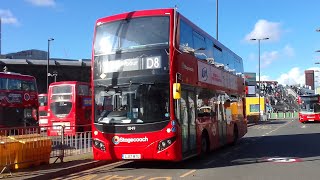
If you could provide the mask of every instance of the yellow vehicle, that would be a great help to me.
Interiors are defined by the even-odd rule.
[[[245,99],[246,109],[246,113],[248,122],[257,122],[259,119],[259,114],[261,115],[265,114],[265,99],[264,97],[260,97],[260,114],[259,111],[259,97],[246,97]]]

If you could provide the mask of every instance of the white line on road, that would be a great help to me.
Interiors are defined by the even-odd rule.
[[[269,132],[264,135],[261,136],[265,136],[274,132],[287,125],[293,122],[293,119],[291,122],[285,123],[285,124],[280,126],[273,130]]]
[[[187,176],[195,172],[196,172],[196,170],[192,170],[180,176],[180,178],[186,177]]]
[[[237,150],[241,149],[241,147],[237,147],[232,150],[239,151]]]
[[[212,160],[208,162],[203,165],[207,166],[213,163],[214,162],[216,161],[214,160]]]
[[[90,169],[87,170],[82,172],[83,173],[91,172],[99,169],[107,170],[111,170],[112,169],[123,165],[128,164],[134,161],[119,161],[117,162],[105,165]]]
[[[304,125],[300,128],[306,128],[306,126]]]
[[[227,152],[223,154],[220,156],[224,157],[230,154],[231,154],[231,152]]]

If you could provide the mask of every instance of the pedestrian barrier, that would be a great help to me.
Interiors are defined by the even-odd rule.
[[[268,116],[268,120],[286,119],[297,119],[299,118],[298,113],[299,112],[275,112],[273,113],[269,113]]]
[[[59,129],[59,136],[48,136],[48,127],[41,128],[37,127],[11,128],[0,128],[0,175],[7,171],[11,174],[11,170],[16,169],[28,168],[32,166],[37,166],[41,164],[49,164],[51,157],[54,162],[60,159],[61,162],[63,162],[64,157],[78,155],[87,153],[92,152],[92,140],[91,131],[85,132],[76,132],[72,135],[69,133],[65,133],[65,129],[80,128],[74,127],[61,126],[54,129]]]
[[[66,130],[69,129],[83,127],[79,129],[85,129],[84,126],[92,126],[90,125],[81,125],[76,127],[74,126],[63,126],[59,127],[59,130],[61,135],[57,136],[50,136],[53,142],[51,156],[52,158],[56,158],[55,163],[59,158],[61,162],[63,162],[63,158],[67,156],[73,156],[87,153],[92,152],[92,136],[91,131],[79,132],[75,132],[74,134],[66,133]]]

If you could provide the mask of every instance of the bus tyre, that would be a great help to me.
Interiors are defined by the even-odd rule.
[[[236,125],[235,124],[233,134],[233,138],[232,145],[236,145],[236,144],[238,140],[238,135],[239,137],[238,133],[238,129]]]
[[[207,154],[209,151],[209,142],[208,135],[206,133],[202,133],[201,140],[201,154]]]

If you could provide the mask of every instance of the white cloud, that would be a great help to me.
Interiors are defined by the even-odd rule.
[[[271,64],[279,58],[280,54],[278,51],[272,51],[270,52],[264,52],[261,56],[261,66],[262,68],[265,67],[269,66]]]
[[[276,41],[280,39],[281,33],[282,32],[281,28],[281,24],[276,22],[270,22],[266,20],[262,19],[256,23],[254,28],[250,33],[246,35],[245,40],[249,41],[254,38],[256,39],[269,38],[268,42],[269,41]]]
[[[37,6],[41,6],[46,7],[44,6],[50,7],[54,7],[56,4],[55,0],[24,0],[32,4],[33,5]]]
[[[279,78],[277,78],[277,80],[280,84],[289,85],[295,85],[299,84],[301,85],[305,84],[305,79],[304,70],[302,70],[298,67],[293,67],[289,72],[281,74]]]
[[[320,68],[318,67],[311,67],[307,69],[300,69],[299,67],[295,67],[291,69],[286,73],[281,74],[278,78],[274,79],[280,84],[287,85],[305,85],[305,70],[314,70],[315,72],[315,79],[319,79],[320,77]],[[261,77],[261,81],[270,81],[275,80],[269,77],[271,76],[264,75],[262,76]],[[315,82],[315,87],[320,86],[320,82]],[[258,82],[259,77],[257,75],[256,79]]]
[[[289,57],[291,57],[295,56],[295,54],[294,50],[290,45],[286,45],[283,50],[284,54]]]
[[[283,49],[279,50],[270,51],[266,51],[261,54],[261,68],[265,68],[269,66],[274,62],[278,60],[283,58],[287,59],[291,57],[295,56],[295,52],[293,48],[289,45],[286,45]],[[250,60],[257,60],[258,56],[255,56],[255,55],[251,53],[248,58]]]
[[[263,81],[270,81],[271,80],[270,76],[264,75],[262,75],[260,80]],[[256,76],[256,81],[259,81],[259,76]]]
[[[1,21],[3,24],[13,24],[18,25],[19,23],[17,19],[12,13],[10,10],[6,9],[0,9],[0,13]]]

